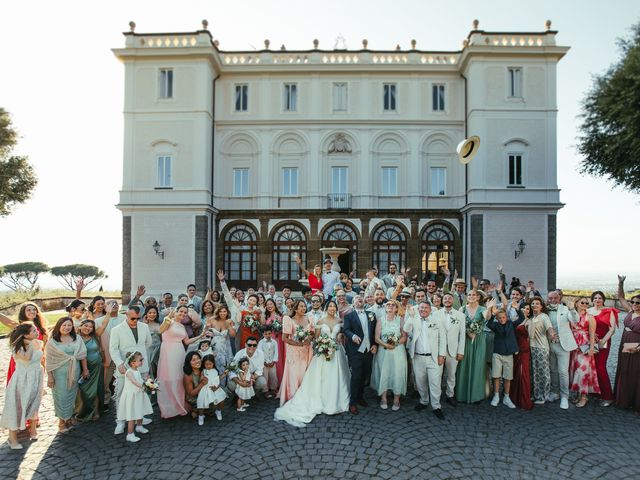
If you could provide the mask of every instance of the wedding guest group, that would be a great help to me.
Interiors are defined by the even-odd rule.
[[[136,443],[151,430],[153,406],[165,420],[188,415],[201,427],[209,416],[222,421],[225,404],[232,404],[239,415],[256,403],[278,397],[274,418],[302,428],[318,415],[361,414],[375,397],[374,406],[392,413],[413,402],[412,391],[416,394],[415,412],[431,411],[437,420],[444,420],[447,409],[486,401],[491,407],[528,410],[557,402],[560,409],[580,408],[597,399],[603,408],[614,404],[640,413],[640,294],[627,299],[624,292],[624,275],[619,277],[618,301],[623,311],[605,305],[605,294],[597,290],[590,296],[564,302],[561,290],[550,291],[543,299],[532,282],[521,286],[515,277],[509,286],[499,265],[497,283],[473,278],[470,285],[444,267],[441,272],[445,280],[438,286],[435,275],[421,280],[393,263],[382,277],[373,267],[360,282],[333,270],[330,258],[310,271],[299,261],[301,273],[308,275],[310,288],[298,294],[289,286],[278,293],[273,285],[258,286],[245,292],[227,284],[225,272],[217,271],[220,290],[207,287],[200,298],[193,283],[183,292],[164,293],[159,302],[140,285],[132,302],[123,308],[99,295],[88,304],[75,299],[51,328],[35,303],[23,304],[15,320],[0,314],[0,321],[11,329],[9,344],[12,352],[0,426],[8,430],[8,443],[12,449],[22,448],[17,432],[27,429],[30,441],[37,439],[38,412],[45,386],[50,389],[60,434],[84,422],[98,420],[111,405],[116,425],[114,433]],[[613,336],[618,328],[623,329],[613,385],[606,368]]]

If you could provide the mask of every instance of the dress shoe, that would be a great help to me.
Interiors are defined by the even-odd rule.
[[[357,407],[354,405],[353,405],[349,407],[349,411],[351,414],[356,415],[359,413]]]
[[[458,403],[455,397],[446,397],[446,402],[450,405],[454,407],[457,407],[458,405]]]
[[[434,411],[433,409],[433,413],[438,419],[443,420],[444,420],[444,415],[441,409],[435,409]]]
[[[420,411],[423,410],[427,408],[427,405],[426,405],[419,403],[414,407],[415,412],[416,411]]]
[[[359,401],[358,404],[359,405],[363,407],[368,407],[368,403],[363,399]]]

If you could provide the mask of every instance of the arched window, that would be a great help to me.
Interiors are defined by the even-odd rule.
[[[423,279],[430,272],[439,276],[441,275],[441,267],[446,267],[453,274],[455,268],[455,237],[451,227],[443,223],[433,223],[424,229],[422,236],[422,257],[421,266]]]
[[[400,269],[406,265],[406,237],[402,228],[395,224],[383,224],[376,229],[373,235],[373,242],[372,246],[373,254],[373,262],[377,267],[379,272],[387,272],[390,263],[396,263]]]
[[[321,247],[338,247],[350,249],[349,251],[339,256],[338,261],[342,272],[349,273],[357,270],[357,234],[353,227],[345,223],[333,223],[324,230],[322,237],[322,243]]]
[[[224,239],[224,269],[228,276],[229,281],[236,287],[254,286],[256,281],[256,271],[257,239],[255,231],[246,224],[238,224],[229,228],[226,233]],[[242,284],[246,281],[246,285]]]
[[[299,274],[300,270],[296,262],[296,255],[302,259],[303,265],[306,261],[306,235],[304,231],[300,226],[293,224],[286,224],[279,227],[273,235],[273,282],[275,286],[280,288],[285,284],[292,282],[296,282],[299,278]]]

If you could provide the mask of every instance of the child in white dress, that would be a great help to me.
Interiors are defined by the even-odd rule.
[[[205,387],[200,390],[197,399],[197,409],[208,409],[213,402],[215,409],[215,413],[217,420],[222,421],[222,415],[221,410],[227,395],[224,390],[220,385],[220,381],[227,373],[219,374],[216,368],[214,355],[208,355],[203,357],[202,361],[203,369],[203,375],[207,377],[208,381]],[[204,423],[204,415],[201,415],[202,423]]]
[[[239,367],[240,371],[237,377],[235,378],[236,386],[235,392],[238,397],[237,402],[237,411],[242,412],[246,411],[247,405],[243,402],[250,399],[256,395],[253,386],[253,381],[249,369],[250,363],[248,357],[244,357],[239,360]]]
[[[152,405],[144,389],[144,382],[138,369],[142,365],[143,357],[141,353],[136,351],[127,354],[126,361],[128,367],[124,377],[125,381],[122,393],[117,403],[117,417],[118,421],[128,421],[128,432],[125,440],[132,442],[137,442],[141,439],[135,435],[134,431],[143,434],[150,432],[142,424],[142,420],[145,415],[153,413]]]

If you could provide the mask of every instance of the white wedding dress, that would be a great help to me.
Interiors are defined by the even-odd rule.
[[[292,399],[276,410],[273,418],[277,421],[285,421],[293,426],[302,427],[311,422],[316,415],[321,414],[332,415],[348,411],[350,395],[349,389],[350,381],[350,372],[344,347],[340,344],[337,350],[328,362],[324,356],[314,356],[306,372],[301,385]],[[340,331],[342,323],[335,325],[332,332],[328,325],[321,325],[321,333],[329,335],[335,340]]]

